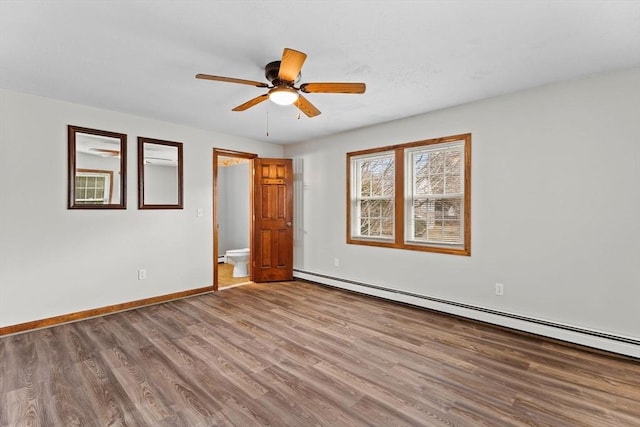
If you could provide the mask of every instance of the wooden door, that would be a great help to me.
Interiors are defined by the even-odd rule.
[[[253,282],[285,281],[293,279],[293,171],[291,159],[273,159],[255,158],[254,163],[254,221],[252,269]]]

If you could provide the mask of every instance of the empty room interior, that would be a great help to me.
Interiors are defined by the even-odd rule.
[[[0,1],[0,426],[255,426],[639,426],[640,416],[640,0],[596,1],[189,1]]]

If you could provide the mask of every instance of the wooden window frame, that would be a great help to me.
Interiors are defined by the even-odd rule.
[[[346,238],[347,244],[352,244],[383,247],[467,256],[471,256],[471,134],[467,133],[388,146],[346,153],[346,193],[347,199]],[[456,143],[463,142],[464,163],[463,230],[463,242],[459,245],[407,242],[406,230],[408,226],[405,211],[411,201],[407,194],[407,185],[408,175],[405,171],[407,163],[405,154],[406,150],[439,144]],[[394,164],[395,169],[394,204],[394,236],[392,240],[373,239],[352,234],[352,213],[354,184],[352,178],[352,160],[357,157],[380,154],[388,151],[393,151],[395,155]]]

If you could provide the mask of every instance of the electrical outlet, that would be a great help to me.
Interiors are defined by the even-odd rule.
[[[340,266],[340,262],[339,258],[334,258],[334,265],[335,267],[339,267]]]
[[[496,283],[495,286],[495,294],[500,296],[504,295],[504,284],[500,283]]]
[[[138,272],[138,280],[142,280],[146,279],[147,275],[146,273],[146,269],[139,269]]]
[[[203,213],[203,208],[198,208],[197,211],[197,217],[202,217],[204,212]]]

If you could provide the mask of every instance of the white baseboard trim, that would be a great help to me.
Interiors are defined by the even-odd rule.
[[[375,285],[348,280],[317,273],[294,269],[294,277],[313,282],[421,307],[522,331],[619,354],[640,358],[640,339],[622,336],[525,316],[459,303],[398,290],[390,289]]]

